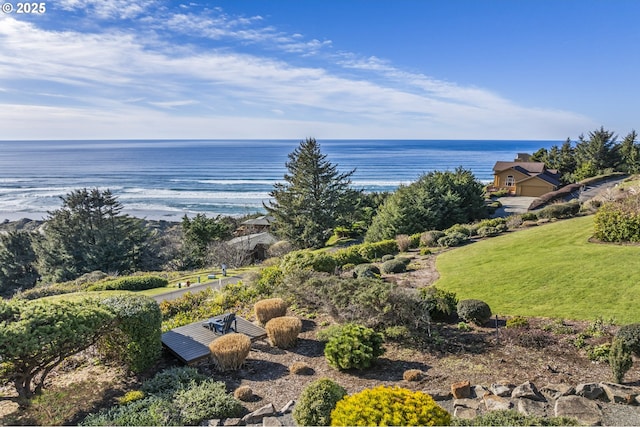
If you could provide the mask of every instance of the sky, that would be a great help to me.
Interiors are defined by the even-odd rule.
[[[360,139],[492,139],[563,140],[585,134],[602,126],[623,136],[638,126],[637,104],[640,97],[640,1],[630,0],[237,0],[201,1],[107,0],[50,0],[41,3],[42,13],[18,13],[18,1],[0,1],[0,140],[55,139]]]

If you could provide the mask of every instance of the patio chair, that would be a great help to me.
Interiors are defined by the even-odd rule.
[[[230,332],[230,331],[237,332],[237,322],[236,317],[234,313],[230,313],[219,319],[213,319],[208,321],[204,326],[209,328],[212,332],[223,335]]]

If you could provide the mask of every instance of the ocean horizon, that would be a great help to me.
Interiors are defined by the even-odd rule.
[[[106,140],[0,141],[0,221],[26,218],[40,220],[48,217],[48,213],[61,207],[61,197],[76,189],[97,188],[111,190],[123,206],[123,213],[152,220],[179,221],[184,215],[192,216],[202,212],[208,216],[225,215],[237,217],[257,213],[264,213],[263,204],[270,202],[269,193],[276,182],[282,182],[289,154],[298,146],[301,140]],[[530,153],[559,144],[564,141],[504,140],[318,140],[323,154],[342,172],[353,170],[352,187],[369,191],[394,191],[400,184],[410,184],[427,172],[451,170],[460,167],[471,170],[476,178],[484,183],[491,182],[493,165],[500,160],[512,161],[518,153]]]

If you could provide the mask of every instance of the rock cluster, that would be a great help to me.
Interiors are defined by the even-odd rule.
[[[292,411],[295,402],[293,400],[288,402],[278,411],[272,403],[263,406],[241,418],[214,419],[203,422],[202,426],[237,426],[260,425],[267,427],[279,427],[285,425],[291,425],[292,423],[283,424],[281,418]]]
[[[566,384],[549,384],[539,389],[530,381],[516,386],[507,382],[498,382],[486,387],[477,385],[473,386],[467,381],[452,384],[450,393],[434,392],[426,391],[439,401],[453,400],[453,415],[460,418],[472,419],[484,412],[496,410],[516,410],[526,416],[532,415],[542,417],[560,416],[575,418],[582,424],[589,425],[601,425],[603,420],[603,413],[599,402],[607,402],[631,405],[640,405],[640,388],[621,385],[607,382],[578,384],[574,387]]]

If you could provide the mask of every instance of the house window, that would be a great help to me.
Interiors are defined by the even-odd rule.
[[[511,187],[515,186],[515,180],[514,176],[510,175],[506,178],[505,184],[507,187]]]

